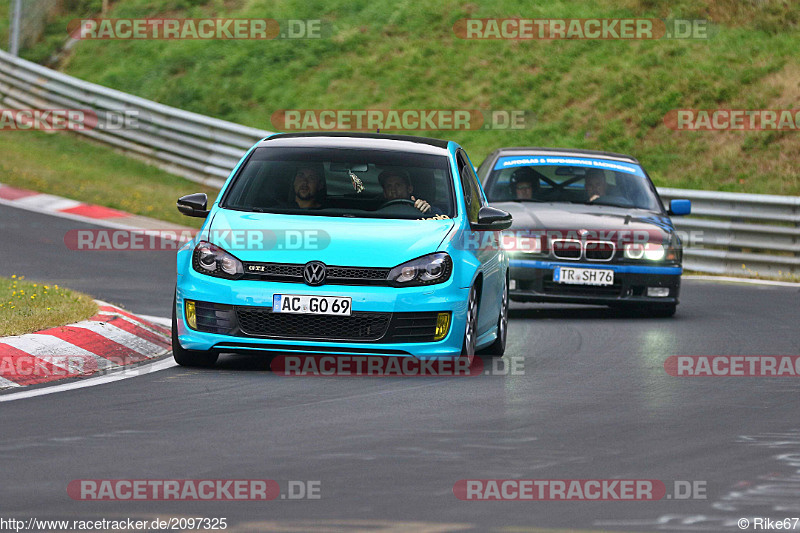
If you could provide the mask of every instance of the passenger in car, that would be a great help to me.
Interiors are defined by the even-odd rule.
[[[599,198],[606,195],[607,184],[604,172],[599,169],[592,168],[587,170],[584,180],[587,203],[593,202]]]
[[[398,200],[402,199],[414,201],[414,207],[423,213],[427,213],[436,214],[436,210],[432,211],[431,205],[425,200],[420,198],[416,198],[412,195],[413,191],[413,186],[409,177],[404,171],[391,169],[392,170],[385,170],[377,177],[383,189],[383,196],[386,201]]]

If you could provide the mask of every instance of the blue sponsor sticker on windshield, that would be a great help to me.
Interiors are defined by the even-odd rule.
[[[628,173],[642,177],[645,176],[643,170],[637,165],[602,159],[571,157],[553,156],[508,156],[499,158],[494,168],[494,170],[524,166],[571,166],[603,169]]]

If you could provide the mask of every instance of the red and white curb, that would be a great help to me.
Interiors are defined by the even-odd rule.
[[[102,301],[98,301],[99,313],[84,321],[20,336],[0,337],[0,390],[54,381],[69,378],[90,376],[100,372],[106,372],[163,356],[171,350],[170,329],[132,314]]]
[[[21,208],[41,212],[50,212],[90,219],[124,219],[132,216],[131,214],[105,207],[85,203],[65,198],[0,184],[0,199],[5,203]]]
[[[122,229],[172,229],[191,230],[191,228],[129,213],[102,206],[84,203],[79,201],[25,189],[16,188],[0,183],[0,204],[29,211],[56,216],[62,218],[108,227]]]

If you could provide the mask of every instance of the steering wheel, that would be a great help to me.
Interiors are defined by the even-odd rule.
[[[405,204],[415,207],[415,201],[408,199],[399,198],[401,199],[395,199],[387,201],[382,204],[379,209],[383,209],[384,208],[392,205]]]

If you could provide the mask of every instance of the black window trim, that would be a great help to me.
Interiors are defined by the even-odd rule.
[[[241,176],[245,168],[257,150],[264,148],[268,150],[269,146],[255,146],[243,161],[239,164],[237,172],[230,181],[218,201],[218,205],[220,208],[238,211],[243,211],[243,210],[229,207],[226,205],[228,197],[236,182]],[[455,185],[450,162],[450,155],[447,153],[443,155],[448,159],[447,170],[451,183],[450,192],[451,199],[453,203],[453,215],[450,219],[456,219],[458,216],[458,208]],[[352,150],[365,149],[380,152],[397,152],[397,150],[392,150],[368,148],[345,148],[342,150],[354,149]],[[460,147],[459,151],[464,151]],[[319,215],[324,216],[321,212]]]

